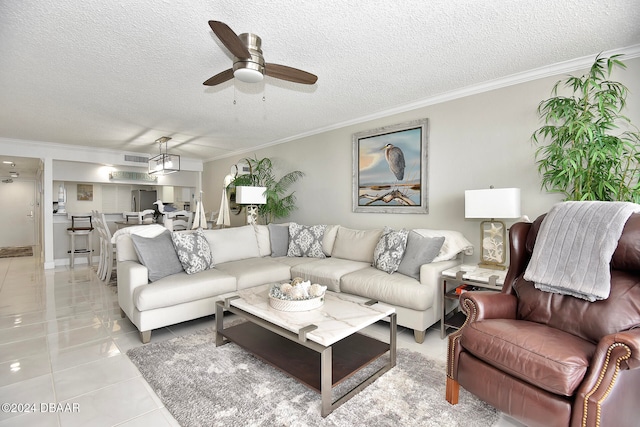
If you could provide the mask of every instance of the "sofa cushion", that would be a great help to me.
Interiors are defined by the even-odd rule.
[[[236,278],[237,282],[237,290],[245,289],[259,285],[270,283],[278,283],[290,280],[290,267],[271,258],[267,257],[265,258],[254,258],[218,264],[216,268]]]
[[[445,230],[415,229],[414,231],[423,236],[430,237],[437,237],[441,236],[445,238],[443,245],[439,253],[433,261],[436,262],[454,259],[460,252],[464,252],[467,256],[473,254],[473,246],[459,231]]]
[[[370,263],[354,261],[332,257],[333,258],[318,259],[291,267],[291,277],[301,277],[306,280],[310,280],[312,284],[317,283],[324,286],[327,286],[330,291],[340,292],[340,278],[344,275],[370,266]]]
[[[411,230],[408,236],[406,248],[401,262],[397,270],[398,272],[416,279],[420,281],[420,269],[421,265],[431,263],[438,254],[444,242],[445,238],[441,236],[439,237],[425,237]]]
[[[403,258],[407,242],[407,238],[409,231],[405,229],[398,230],[394,230],[386,226],[374,250],[374,256],[373,265],[380,270],[390,274],[394,273],[398,268]]]
[[[145,237],[134,234],[130,235],[135,250],[140,261],[148,270],[149,281],[154,282],[167,276],[184,271],[172,242],[171,234],[170,230],[166,230],[155,237]]]
[[[528,321],[508,319],[489,319],[470,323],[463,329],[461,343],[464,348],[479,359],[530,384],[556,394],[567,396],[573,396],[577,387],[581,384],[596,348],[594,344],[566,332],[540,324]]]
[[[410,277],[400,274],[396,274],[390,275],[373,267],[369,267],[344,275],[340,281],[340,288],[342,292],[353,294],[398,306],[421,311],[431,308],[434,304],[435,293],[433,288],[422,284],[418,281]]]
[[[214,263],[217,264],[250,258],[259,257],[260,253],[256,236],[255,231],[252,225],[247,225],[240,227],[234,227],[225,229],[205,230],[203,232],[210,246],[213,256]]]
[[[262,257],[271,255],[270,235],[268,226],[266,225],[254,224],[254,228],[258,244],[260,256]]]
[[[307,226],[294,223],[290,223],[288,231],[289,233],[289,240],[287,256],[292,257],[300,257],[325,258],[322,245],[326,225],[321,225]]]
[[[133,302],[138,311],[143,311],[174,306],[179,304],[217,296],[229,292],[236,291],[236,278],[216,269],[209,269],[194,275],[189,275],[183,271],[161,279],[151,284],[137,287],[133,293]],[[212,302],[212,312],[216,311]]]
[[[364,262],[371,264],[373,263],[373,252],[382,234],[382,229],[366,230],[354,230],[340,226],[338,229],[332,252],[332,257],[355,261]]]
[[[332,256],[332,252],[339,227],[339,225],[327,225],[327,227],[325,230],[323,240],[323,250],[326,256]]]
[[[173,232],[171,236],[177,254],[182,266],[187,274],[194,274],[214,267],[213,259],[209,244],[203,234],[202,230],[200,228],[195,232]]]
[[[302,264],[310,263],[316,261],[323,260],[326,258],[320,259],[322,258],[317,258],[295,257],[289,257],[285,256],[283,257],[279,257],[271,258],[273,260],[286,265],[292,267]]]
[[[287,254],[289,243],[289,229],[288,225],[280,224],[269,224],[268,227],[270,239],[271,255],[273,257],[287,256]]]

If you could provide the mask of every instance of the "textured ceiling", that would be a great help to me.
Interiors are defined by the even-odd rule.
[[[54,0],[3,0],[0,4],[0,137],[101,147],[144,153],[157,151],[153,141],[162,135],[173,136],[169,151],[205,160],[352,122],[451,91],[568,60],[640,44],[640,9],[637,0],[521,0],[473,0],[333,1],[296,2],[281,0],[254,0],[250,2],[178,0]],[[212,88],[201,85],[204,80],[232,66],[232,58],[207,25],[209,19],[226,22],[236,33],[253,32],[262,37],[265,60],[302,69],[320,77],[315,85],[307,86],[266,78],[263,83],[249,84],[233,80]]]

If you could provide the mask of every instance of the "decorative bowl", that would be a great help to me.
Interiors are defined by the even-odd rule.
[[[324,304],[324,294],[320,296],[309,297],[301,299],[288,299],[284,298],[283,294],[280,290],[280,284],[274,284],[269,291],[269,305],[276,310],[290,312],[307,311],[319,308]]]

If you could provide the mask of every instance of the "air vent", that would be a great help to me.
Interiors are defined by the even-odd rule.
[[[125,161],[132,162],[148,164],[148,157],[141,156],[125,155],[124,158]]]

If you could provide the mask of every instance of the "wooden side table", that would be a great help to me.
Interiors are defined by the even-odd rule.
[[[483,290],[501,291],[507,272],[506,270],[496,270],[481,268],[477,268],[473,271],[464,271],[460,269],[460,265],[453,268],[445,270],[441,273],[440,281],[441,293],[440,291],[441,305],[441,338],[445,339],[447,328],[451,328],[456,330],[460,328],[466,319],[466,315],[463,312],[456,309],[448,315],[446,312],[446,300],[458,300],[460,295],[456,293],[455,289],[447,291],[447,286],[453,284],[457,288],[463,285],[474,288],[480,288]]]

